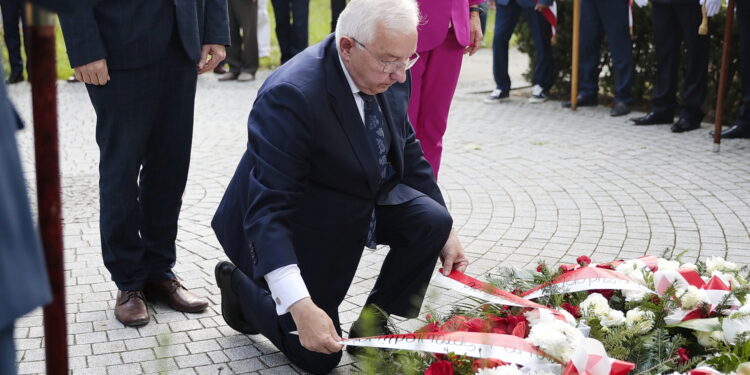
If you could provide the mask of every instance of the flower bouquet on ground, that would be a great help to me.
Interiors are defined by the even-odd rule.
[[[487,284],[455,271],[447,277],[437,274],[434,283],[469,296],[475,303],[455,306],[449,314],[426,314],[426,324],[415,333],[349,340],[346,344],[388,348],[392,350],[373,350],[360,362],[364,373],[459,374],[584,374],[597,375],[620,374],[750,374],[750,302],[746,299],[748,292],[747,271],[734,264],[716,256],[694,264],[652,256],[594,264],[583,255],[575,265],[565,265],[553,269],[541,263],[535,270],[504,268],[489,277]]]

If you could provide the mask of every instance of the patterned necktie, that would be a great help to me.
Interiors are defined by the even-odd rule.
[[[361,92],[359,94],[364,100],[364,121],[367,131],[369,139],[374,149],[382,183],[386,176],[387,164],[387,155],[384,130],[383,126],[385,119],[380,109],[375,96],[365,94]],[[368,232],[366,246],[371,249],[375,249],[377,244],[375,236],[376,222],[375,210],[373,207]]]

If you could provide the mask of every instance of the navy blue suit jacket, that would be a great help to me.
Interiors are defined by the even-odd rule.
[[[74,68],[106,57],[109,69],[134,69],[162,61],[175,28],[179,31],[179,37],[188,56],[194,61],[199,61],[202,44],[229,45],[229,35],[226,0],[99,0],[95,7],[59,16],[71,65]]]
[[[503,6],[508,5],[510,1],[514,1],[520,6],[526,8],[532,8],[536,5],[537,1],[535,0],[493,0],[498,4]],[[538,0],[538,2],[545,5],[550,6],[554,3],[554,0]]]
[[[15,138],[15,131],[22,125],[7,95],[4,85],[0,79],[0,307],[0,330],[13,323],[15,319],[41,305],[48,303],[51,299],[48,277],[37,231],[33,223],[18,151]],[[54,11],[68,10],[74,7],[78,8],[92,5],[93,0],[48,0],[34,2]]]
[[[444,201],[407,116],[411,83],[395,84],[377,97],[386,121],[391,140],[389,160],[395,172],[394,178],[381,185],[378,166],[350,88],[343,72],[335,45],[335,39],[332,34],[320,43],[308,48],[275,71],[260,88],[248,121],[248,145],[212,222],[216,235],[231,260],[248,276],[262,283],[264,274],[286,265],[297,263],[309,288],[311,280],[306,280],[306,269],[332,266],[319,264],[315,256],[322,251],[331,252],[362,251],[374,204],[397,204],[425,194],[444,206]],[[331,277],[335,280],[336,272],[352,272],[356,271],[331,269]]]

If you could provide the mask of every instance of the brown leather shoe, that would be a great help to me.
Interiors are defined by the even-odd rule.
[[[142,291],[126,291],[118,290],[115,309],[115,318],[126,326],[141,326],[147,324],[150,319],[146,305],[144,296]]]
[[[175,278],[147,284],[145,290],[151,299],[155,297],[164,301],[173,309],[182,312],[195,313],[203,311],[208,305],[208,301],[195,295],[188,290]]]

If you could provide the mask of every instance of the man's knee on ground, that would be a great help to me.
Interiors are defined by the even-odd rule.
[[[453,220],[450,214],[444,206],[436,205],[437,207],[428,211],[424,221],[426,232],[430,238],[435,238],[432,236],[439,236],[437,237],[447,238],[452,228]]]
[[[332,371],[339,363],[342,357],[342,351],[328,355],[307,350],[302,348],[300,353],[292,358],[289,359],[297,366],[306,371],[316,374],[326,374]]]

